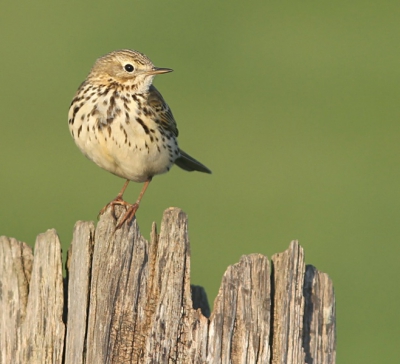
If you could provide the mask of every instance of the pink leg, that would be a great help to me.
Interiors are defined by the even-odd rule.
[[[116,228],[119,229],[122,225],[122,224],[126,222],[130,223],[134,217],[136,212],[138,209],[142,198],[144,194],[148,187],[148,186],[152,179],[152,177],[150,177],[144,184],[144,185],[141,191],[137,200],[134,204],[129,204],[124,201],[126,206],[128,207],[126,212],[121,221],[117,224]]]
[[[126,180],[124,185],[121,190],[118,194],[116,198],[102,208],[98,216],[102,215],[110,205],[112,207],[112,211],[114,211],[114,206],[117,205],[123,205],[128,206],[132,205],[123,200],[123,195],[130,181],[128,180]]]

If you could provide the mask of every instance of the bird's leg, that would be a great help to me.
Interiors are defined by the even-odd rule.
[[[135,214],[139,207],[142,198],[144,194],[148,187],[148,186],[152,179],[152,177],[148,177],[150,178],[145,182],[136,202],[133,204],[129,204],[125,205],[128,206],[127,210],[121,221],[117,223],[116,229],[119,229],[122,225],[123,223],[128,222],[128,223],[132,220],[135,215]]]
[[[104,213],[110,205],[112,208],[114,212],[114,206],[117,205],[121,205],[130,206],[132,205],[123,200],[123,195],[130,181],[128,180],[126,180],[121,190],[118,194],[116,198],[109,203],[103,207],[99,213],[98,217]]]
[[[123,195],[130,181],[131,180],[126,180],[120,192],[119,192],[117,196],[111,203],[125,205],[128,203],[123,200]]]

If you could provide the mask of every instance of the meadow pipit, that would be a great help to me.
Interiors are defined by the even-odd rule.
[[[177,142],[178,130],[172,112],[160,93],[152,84],[155,75],[171,72],[171,69],[155,67],[147,56],[134,50],[119,50],[98,58],[86,79],[81,85],[72,101],[69,111],[69,129],[75,142],[83,154],[102,168],[127,180],[115,199],[105,206],[100,212],[101,215],[108,206],[123,205],[128,209],[118,224],[117,228],[134,217],[143,196],[153,176],[167,172],[174,163],[186,171],[196,171],[211,173],[209,169],[180,149]],[[145,182],[137,200],[133,205],[123,200],[123,194],[130,181]]]

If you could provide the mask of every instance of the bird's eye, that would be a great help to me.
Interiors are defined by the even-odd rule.
[[[134,66],[131,64],[126,64],[124,67],[125,70],[130,73],[134,71]]]

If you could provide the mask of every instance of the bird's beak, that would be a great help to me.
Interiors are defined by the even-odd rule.
[[[168,73],[174,71],[171,69],[167,68],[163,68],[153,67],[153,69],[149,71],[145,72],[149,75],[154,75]]]

